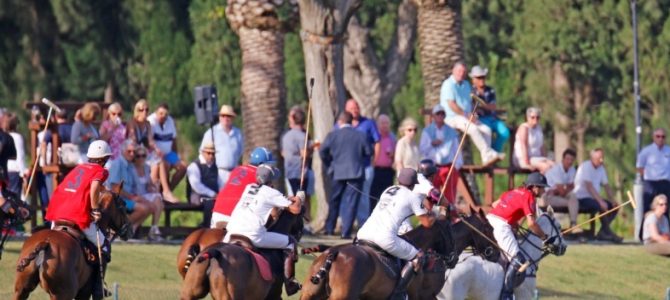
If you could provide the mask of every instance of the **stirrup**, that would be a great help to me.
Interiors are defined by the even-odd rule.
[[[287,279],[286,279],[284,284],[285,286],[286,294],[289,296],[296,294],[300,289],[301,291],[302,285],[294,278],[289,278]]]

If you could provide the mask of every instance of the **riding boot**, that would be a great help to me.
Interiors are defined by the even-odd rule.
[[[509,263],[505,274],[503,288],[500,295],[500,300],[510,300],[514,299],[514,288],[518,286],[522,283],[525,278],[525,272],[519,272],[520,267],[526,262],[525,258],[520,252]]]
[[[295,263],[298,261],[296,245],[294,242],[294,249],[286,251],[286,256],[284,262],[284,281],[286,293],[290,296],[298,292],[302,287],[300,283],[296,280],[295,275]]]
[[[390,298],[392,300],[400,300],[406,298],[407,288],[409,284],[417,272],[417,267],[416,263],[419,260],[415,259],[407,261],[403,267],[400,273],[400,277],[392,294]]]

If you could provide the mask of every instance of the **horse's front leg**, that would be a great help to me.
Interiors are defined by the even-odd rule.
[[[534,291],[536,288],[536,278],[534,277],[527,277],[521,285],[516,288],[515,288],[514,292],[516,300],[517,299],[533,299],[534,295]]]

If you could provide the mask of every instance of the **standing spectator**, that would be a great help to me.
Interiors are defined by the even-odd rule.
[[[360,107],[355,99],[349,99],[345,105],[345,111],[351,114],[353,119],[351,125],[354,129],[365,134],[366,140],[373,151],[373,156],[364,159],[365,172],[362,194],[356,210],[356,219],[360,228],[371,213],[369,196],[374,175],[374,168],[371,163],[380,154],[380,147],[379,142],[380,138],[378,130],[374,121],[360,115]],[[338,124],[335,124],[335,128],[338,129]],[[341,210],[340,214],[345,214]]]
[[[4,121],[5,125],[3,126],[10,135],[12,137],[16,151],[16,159],[9,160],[7,164],[7,173],[9,180],[9,186],[7,187],[9,191],[17,195],[21,195],[21,192],[24,179],[27,178],[28,172],[25,163],[25,149],[23,137],[17,132],[17,128],[19,121],[16,115],[12,113],[10,113],[5,116]]]
[[[54,189],[53,184],[53,176],[57,176],[55,174],[35,171],[35,182],[40,200],[43,220],[46,224],[50,226],[50,222],[45,219],[46,215],[46,210],[49,204]],[[52,135],[51,130],[47,129],[48,130],[38,132],[37,137],[39,144],[37,151],[39,151],[39,166],[42,168],[49,164],[52,160],[52,141],[51,139]]]
[[[370,202],[370,211],[374,210],[377,202],[384,190],[393,184],[395,173],[393,168],[396,145],[396,137],[391,131],[391,122],[389,116],[382,114],[377,117],[377,125],[380,135],[379,146],[380,150],[373,163],[374,167],[374,177],[372,182]],[[416,147],[416,142],[413,143]]]
[[[467,134],[480,152],[483,165],[489,165],[504,158],[504,154],[497,152],[491,148],[491,128],[480,122],[475,115],[469,127],[468,126],[469,120],[473,107],[471,99],[471,87],[468,81],[464,80],[467,72],[466,67],[463,63],[456,63],[452,70],[452,75],[442,83],[440,94],[440,103],[446,110],[446,124]]]
[[[112,160],[116,159],[119,155],[121,151],[121,145],[124,141],[126,137],[126,127],[122,118],[123,111],[121,106],[117,101],[108,107],[107,116],[100,125],[100,139],[105,140],[110,146],[112,150]]]
[[[158,178],[161,178],[163,187],[165,194],[165,182],[168,186],[169,194],[171,194],[174,189],[183,178],[186,172],[186,165],[180,158],[178,153],[177,130],[174,120],[169,115],[169,109],[167,103],[161,103],[154,113],[148,117],[148,121],[151,123],[153,136],[157,149],[157,153],[162,159],[161,163],[163,166],[159,166],[159,174]],[[170,172],[173,169],[177,170],[170,179]],[[171,200],[166,197],[166,200]]]
[[[651,205],[652,210],[645,215],[642,238],[644,243],[644,249],[653,254],[670,256],[670,227],[667,216],[666,217],[667,211],[668,200],[666,196],[661,193],[653,198]]]
[[[608,183],[608,179],[604,165],[604,153],[602,149],[596,148],[590,152],[590,159],[583,162],[578,168],[575,179],[575,193],[579,202],[579,206],[588,211],[596,211],[603,212],[610,209],[614,206],[611,200],[604,199],[600,194],[601,185],[605,189],[608,199],[614,199],[614,194]],[[617,211],[614,212],[606,216],[600,218],[601,228],[596,237],[598,239],[611,241],[615,243],[620,243],[623,239],[615,234],[609,226],[616,216]]]
[[[5,131],[4,126],[0,126],[0,172],[4,173],[6,178],[8,167],[8,161],[17,158],[17,153],[13,138],[10,134]],[[0,121],[5,122],[5,116],[3,116]]]
[[[403,120],[399,129],[401,136],[396,145],[394,163],[396,170],[401,170],[405,168],[411,168],[416,170],[419,166],[421,155],[418,144],[416,141],[416,135],[418,128],[417,122],[412,118],[407,117]]]
[[[73,125],[68,118],[68,111],[62,107],[61,110],[56,113],[56,122],[58,125],[58,132],[60,140],[61,145],[64,143],[71,143],[71,134]]]
[[[306,137],[305,126],[305,112],[299,107],[293,107],[289,114],[289,125],[290,129],[281,137],[281,153],[284,160],[284,167],[286,179],[290,188],[289,195],[297,195],[297,191],[305,191],[309,183],[309,179],[307,175],[311,162],[312,146],[308,143],[307,151],[304,150]],[[305,218],[311,221],[311,215],[310,196],[306,193],[304,205],[305,205]],[[305,156],[307,156],[304,167],[302,163]],[[304,177],[303,182],[301,187],[301,177]]]
[[[80,163],[87,162],[87,155],[86,157],[87,150],[91,142],[100,138],[100,136],[93,123],[97,116],[100,112],[100,108],[98,104],[91,102],[84,105],[80,110],[80,120],[75,121],[71,132],[70,141],[75,144],[78,145],[80,154]]]
[[[469,75],[472,80],[475,94],[487,103],[480,103],[477,112],[479,120],[491,129],[492,133],[496,133],[492,143],[492,147],[495,151],[502,152],[504,144],[510,137],[510,133],[509,129],[505,123],[497,117],[496,111],[497,107],[495,90],[486,84],[486,77],[489,70],[476,65],[471,70]]]
[[[220,110],[219,115],[219,123],[206,131],[202,139],[201,148],[207,143],[211,143],[215,146],[216,152],[216,164],[218,167],[219,176],[226,182],[232,170],[239,165],[244,143],[242,133],[239,128],[233,126],[233,122],[236,115],[232,107],[228,105],[223,105]]]
[[[320,156],[329,176],[332,180],[331,196],[329,200],[328,214],[324,231],[328,235],[333,235],[337,219],[341,210],[342,224],[341,238],[348,240],[351,236],[351,232],[363,182],[365,178],[364,174],[366,165],[373,153],[366,135],[352,128],[351,123],[353,118],[351,114],[345,111],[338,116],[338,128],[328,134],[320,148]]]
[[[159,241],[163,239],[160,231],[158,227],[158,223],[161,214],[164,208],[162,197],[158,190],[156,183],[151,177],[151,172],[150,167],[147,163],[146,160],[148,153],[145,147],[140,145],[136,148],[133,163],[135,176],[137,179],[137,183],[136,190],[138,195],[147,200],[147,204],[152,212],[151,227],[148,234],[149,239]]]
[[[451,204],[455,204],[457,187],[460,176],[459,169],[463,166],[462,156],[456,157],[459,141],[459,136],[456,130],[445,124],[445,110],[439,103],[433,107],[432,113],[433,122],[423,130],[421,137],[419,148],[423,158],[431,159],[437,166],[437,173],[432,182],[434,187],[441,191],[444,185],[448,174],[453,164],[453,169],[449,181],[444,189],[444,196]]]
[[[539,123],[540,117],[540,109],[535,107],[529,107],[526,111],[526,121],[519,126],[516,132],[514,148],[514,163],[517,167],[534,171],[536,170],[544,174],[554,165],[553,161],[547,158],[547,154],[544,142],[542,129]]]
[[[134,231],[137,232],[137,229],[149,215],[153,206],[149,204],[149,201],[140,195],[137,187],[138,181],[133,163],[136,145],[132,140],[127,140],[121,145],[122,153],[117,160],[112,161],[109,171],[109,177],[107,181],[109,189],[114,189],[123,184],[122,189],[118,195],[125,201],[127,211],[129,214],[129,220]]]
[[[574,183],[576,171],[573,165],[576,157],[576,152],[571,149],[566,149],[563,154],[561,164],[556,164],[546,172],[546,177],[549,187],[541,198],[542,203],[539,205],[542,207],[550,206],[555,207],[567,207],[569,213],[570,227],[575,227],[579,210],[579,203],[576,196],[573,191],[575,186]],[[569,233],[576,234],[583,232],[580,228],[576,228]]]
[[[643,148],[640,152],[637,161],[637,170],[643,177],[643,208],[645,212],[650,210],[650,205],[653,198],[660,194],[670,197],[670,146],[666,145],[666,133],[664,129],[658,127],[653,134],[653,143]]]
[[[219,174],[215,158],[215,152],[214,145],[210,143],[206,143],[200,150],[200,156],[190,164],[187,169],[187,179],[191,189],[190,199],[189,200],[191,204],[202,204],[206,206],[204,209],[205,216],[203,222],[206,227],[210,223],[214,201],[217,195],[217,191],[224,186],[224,182]]]

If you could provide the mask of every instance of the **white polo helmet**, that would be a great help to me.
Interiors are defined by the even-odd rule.
[[[110,147],[108,143],[103,140],[94,140],[89,146],[87,153],[87,157],[90,158],[102,158],[113,155]]]

